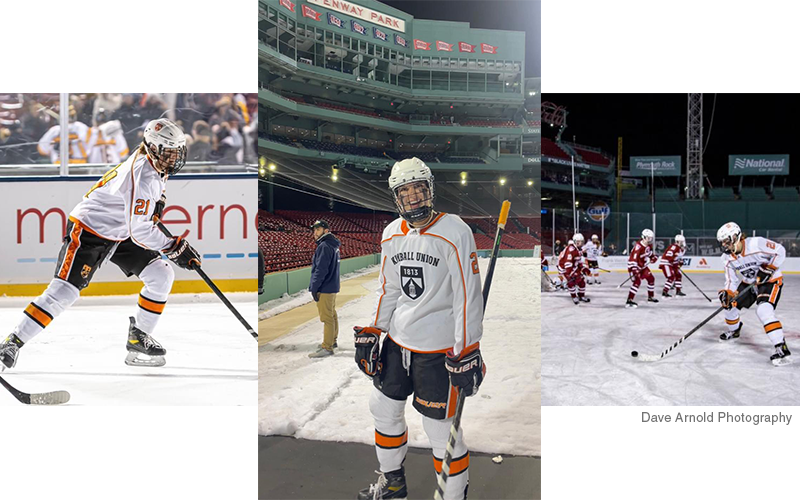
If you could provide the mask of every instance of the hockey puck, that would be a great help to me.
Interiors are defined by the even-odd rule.
[[[637,357],[638,355],[638,351],[632,351],[631,354],[632,357]]]

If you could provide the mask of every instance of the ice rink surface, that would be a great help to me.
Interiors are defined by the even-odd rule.
[[[171,295],[153,336],[168,350],[164,367],[134,367],[124,364],[129,317],[136,313],[138,296],[100,297],[82,297],[75,305],[53,321],[51,325],[21,349],[17,365],[1,374],[10,384],[25,392],[69,391],[71,395],[70,405],[186,405],[213,406],[254,405],[257,387],[256,342],[228,309],[213,294]],[[30,302],[30,298],[0,298],[0,321],[5,329],[1,334],[4,338],[20,320],[23,308]],[[255,293],[230,293],[228,298],[252,326],[256,324],[257,307]],[[21,404],[4,390],[0,389],[0,406]]]
[[[339,347],[333,357],[314,360],[307,357],[322,340],[322,324],[316,319],[301,325],[291,333],[259,348],[259,433],[263,435],[281,435],[314,440],[352,442],[374,444],[374,426],[368,405],[372,383],[357,367],[354,361],[352,326],[368,324],[376,298],[373,293],[337,308],[339,317]],[[488,371],[478,394],[466,400],[462,422],[467,443],[472,451],[537,456],[541,454],[540,411],[540,270],[540,260],[531,258],[500,258],[497,264],[484,321],[484,329],[481,350]],[[412,406],[409,397],[406,410],[410,446],[429,448],[420,415]],[[481,271],[484,279],[489,259],[480,259]],[[371,291],[377,290],[377,279],[365,285]]]
[[[542,368],[544,405],[762,405],[767,406],[800,405],[800,276],[786,276],[776,315],[783,325],[787,344],[795,359],[791,365],[776,368],[768,360],[774,349],[752,307],[741,311],[741,319],[744,325],[740,339],[726,342],[719,340],[719,334],[725,330],[724,315],[720,313],[660,361],[647,362],[631,357],[631,351],[658,355],[720,307],[716,292],[724,286],[723,274],[693,274],[688,275],[713,301],[709,302],[684,278],[683,290],[687,297],[662,300],[663,274],[656,274],[656,304],[646,302],[646,288],[643,283],[635,300],[640,306],[634,310],[624,308],[629,286],[617,287],[628,275],[621,273],[601,273],[602,285],[587,285],[587,294],[592,303],[575,306],[566,291],[542,293]]]

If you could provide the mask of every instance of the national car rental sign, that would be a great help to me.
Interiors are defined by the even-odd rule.
[[[340,12],[380,26],[404,33],[405,31],[405,21],[401,19],[364,7],[348,1],[338,0],[305,0],[309,3]]]

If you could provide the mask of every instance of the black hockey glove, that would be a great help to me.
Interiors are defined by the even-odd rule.
[[[757,274],[757,283],[762,284],[768,282],[772,277],[777,268],[769,265],[763,264],[760,268]]]
[[[471,396],[477,393],[485,374],[485,367],[479,350],[477,348],[460,358],[454,355],[452,349],[448,350],[446,356],[446,368],[449,372],[451,385],[459,389],[463,389],[466,396]]]
[[[196,250],[184,239],[180,237],[175,237],[173,240],[173,245],[163,252],[164,254],[177,265],[182,268],[192,270],[195,266],[199,266],[201,263],[200,257]]]
[[[720,290],[718,295],[722,306],[725,309],[731,309],[733,305],[733,301],[731,300],[735,297],[727,290]]]
[[[156,202],[153,215],[151,220],[157,221],[161,220],[166,203],[166,196],[162,193],[160,200]]]
[[[355,346],[355,361],[361,370],[371,378],[380,373],[381,365],[379,361],[379,357],[381,330],[374,327],[362,327],[354,326]]]

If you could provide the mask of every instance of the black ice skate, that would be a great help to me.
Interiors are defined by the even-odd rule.
[[[677,290],[675,296],[678,297],[684,297],[687,295],[680,290]]]
[[[638,306],[638,304],[632,300],[630,299],[629,298],[626,302],[625,307],[628,308],[637,308]]]
[[[402,466],[399,470],[383,473],[376,471],[379,475],[377,482],[362,490],[358,494],[358,500],[378,500],[385,499],[398,500],[407,498],[407,490],[404,469]]]
[[[166,350],[154,339],[149,335],[135,327],[135,318],[130,316],[130,323],[129,334],[126,346],[128,354],[125,360],[126,364],[132,366],[142,366],[159,367],[165,365],[164,355],[166,354]]]
[[[791,354],[786,345],[783,341],[782,343],[775,345],[775,353],[770,358],[774,366],[781,366],[790,364],[792,361],[790,357]]]
[[[591,302],[590,298],[584,296],[580,296],[582,297],[579,297],[579,301],[582,302],[588,303]]]
[[[576,297],[572,297],[572,300],[575,305],[578,305],[580,302],[580,300]]]
[[[657,303],[660,301],[654,297],[648,297],[647,302]]]
[[[19,351],[19,349],[25,344],[14,334],[10,334],[0,345],[0,372],[14,367],[16,363]]]
[[[735,331],[726,331],[720,334],[720,339],[726,341],[726,340],[737,339],[740,337],[740,333],[744,324],[740,320],[739,325]]]
[[[663,291],[665,292],[662,292],[662,297],[665,298],[672,298],[672,297],[667,291]]]

